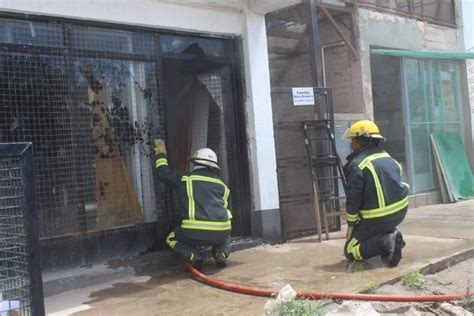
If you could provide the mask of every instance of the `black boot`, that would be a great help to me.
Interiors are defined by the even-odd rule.
[[[381,240],[383,249],[385,250],[385,256],[381,257],[387,262],[389,266],[393,267],[397,266],[401,259],[402,255],[402,249],[405,243],[404,242],[401,233],[396,230],[389,234],[384,235]]]
[[[396,238],[396,244],[402,249],[405,247],[406,243],[403,238],[403,236],[401,232],[396,229],[395,228]],[[388,265],[389,261],[389,253],[391,252],[388,252],[388,253],[381,256],[383,262],[387,263]]]
[[[188,260],[191,264],[196,270],[201,271],[204,260],[200,254],[199,254],[194,253],[189,256]]]
[[[403,238],[403,236],[401,232],[397,230],[394,231],[397,233],[397,241],[396,239],[397,244],[399,244],[402,249],[405,247],[406,243]]]
[[[216,267],[218,268],[222,268],[227,266],[227,257],[224,252],[219,252],[215,257]]]

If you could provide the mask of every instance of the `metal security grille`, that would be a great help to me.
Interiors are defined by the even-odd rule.
[[[71,235],[145,223],[159,223],[165,232],[174,224],[169,195],[153,172],[154,160],[151,143],[154,137],[164,137],[164,112],[162,98],[158,91],[159,65],[157,54],[156,35],[151,33],[114,30],[73,25],[65,23],[49,23],[12,20],[0,20],[0,44],[2,48],[0,55],[0,142],[33,142],[35,149],[34,158],[40,237],[44,238]]]
[[[183,113],[176,110],[176,116],[170,115],[169,87],[170,82],[176,82],[179,94],[186,94],[183,84],[172,75],[164,79],[166,64],[172,61],[181,65],[179,71],[193,76],[210,100],[208,117],[196,117],[196,130],[207,130],[207,135],[196,133],[196,137],[218,151],[221,161],[228,164],[221,169],[233,188],[233,205],[246,205],[234,208],[234,227],[237,232],[242,216],[238,210],[248,210],[248,193],[247,164],[242,158],[229,161],[230,157],[246,157],[245,133],[236,132],[244,126],[240,97],[234,94],[237,84],[236,57],[230,47],[235,44],[233,40],[174,34],[141,28],[64,20],[46,17],[9,16],[0,19],[0,142],[32,142],[35,149],[34,162],[38,224],[44,268],[53,270],[67,266],[81,265],[150,248],[159,249],[165,246],[165,237],[178,221],[170,189],[161,182],[154,171],[154,155],[152,143],[153,138],[167,138],[171,162],[173,158],[171,147],[181,149],[183,141],[171,146],[169,128],[183,129]],[[173,163],[176,168],[185,170],[188,154],[183,154],[184,168]],[[188,69],[187,63],[193,63],[196,68]],[[186,126],[192,137],[195,131]],[[165,116],[165,93],[167,107]]]
[[[39,252],[34,203],[34,192],[32,188],[32,176],[31,144],[0,144],[0,315],[44,315],[41,275],[41,271],[39,263]]]
[[[332,198],[339,195],[336,165],[325,161],[316,162],[317,158],[325,157],[325,160],[334,160],[329,158],[333,155],[328,144],[326,121],[323,122],[321,129],[311,129],[308,134],[313,143],[308,153],[307,141],[305,137],[304,128],[305,123],[309,124],[319,118],[333,122],[332,102],[329,88],[314,88],[315,106],[294,107],[292,88],[272,88],[272,96],[273,113],[277,162],[277,170],[279,183],[280,203],[283,237],[289,239],[321,232],[318,228],[316,212],[321,213],[323,203],[325,203],[327,214],[334,215],[340,212],[340,201]],[[329,216],[328,221],[328,231],[340,230],[340,221],[339,217]],[[319,180],[313,179],[310,168],[321,170],[318,176]],[[318,180],[319,186],[319,194],[315,197],[313,182]],[[320,207],[315,207],[315,201],[319,202]]]

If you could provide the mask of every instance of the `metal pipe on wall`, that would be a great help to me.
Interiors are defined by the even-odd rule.
[[[326,75],[325,56],[325,49],[339,46],[344,46],[346,42],[342,41],[340,42],[333,43],[322,45],[321,46],[321,54],[322,64],[323,82],[323,87],[326,87]]]

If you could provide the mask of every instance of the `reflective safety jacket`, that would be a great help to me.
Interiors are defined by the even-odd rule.
[[[224,240],[230,236],[232,215],[228,207],[230,195],[230,190],[217,174],[208,168],[199,169],[189,173],[184,173],[169,167],[166,155],[162,154],[157,157],[156,163],[156,167],[161,180],[172,187],[177,192],[180,202],[181,226],[181,231],[186,237],[197,240],[212,241]]]
[[[346,203],[347,221],[349,226],[353,226],[361,219],[371,221],[375,223],[380,222],[389,222],[405,216],[406,211],[408,204],[408,191],[409,185],[401,181],[402,173],[402,166],[386,152],[376,147],[368,147],[353,153],[347,157],[348,161],[344,167],[344,172],[348,182],[346,190]]]

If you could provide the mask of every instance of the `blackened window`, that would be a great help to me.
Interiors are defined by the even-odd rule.
[[[160,47],[163,53],[180,54],[189,54],[216,57],[225,57],[229,55],[229,51],[227,43],[228,42],[221,39],[204,38],[188,36],[162,35],[159,39]]]
[[[0,55],[0,142],[15,142],[24,141],[33,142],[39,224],[41,237],[61,236],[151,222],[170,223],[170,219],[167,194],[153,172],[154,158],[151,144],[154,137],[164,137],[164,111],[158,91],[158,64],[156,60],[154,34],[137,31],[127,31],[86,27],[64,23],[47,23],[2,19],[0,23],[0,43],[3,49]]]

